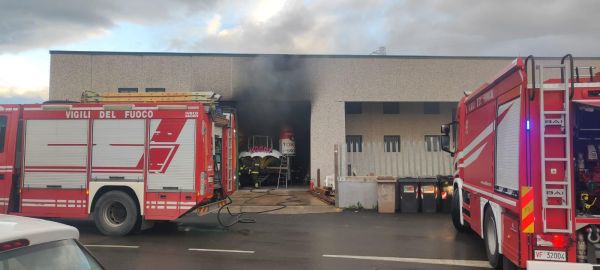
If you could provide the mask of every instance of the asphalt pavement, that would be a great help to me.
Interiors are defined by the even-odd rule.
[[[345,211],[339,213],[260,215],[253,216],[257,223],[238,224],[230,228],[221,228],[214,215],[183,218],[180,225],[159,226],[127,237],[109,237],[101,235],[90,221],[60,221],[78,227],[81,233],[80,241],[109,269],[242,269],[246,270],[261,269],[421,269],[488,269],[482,240],[472,233],[456,233],[447,214],[381,214],[371,211]]]

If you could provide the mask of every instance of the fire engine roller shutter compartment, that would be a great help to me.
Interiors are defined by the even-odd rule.
[[[148,181],[147,186],[148,190],[184,190],[189,191],[194,189],[195,153],[195,119],[150,119],[150,143],[149,150]]]
[[[25,165],[24,182],[23,186],[26,188],[49,188],[80,189],[86,187],[87,153],[88,141],[88,120],[27,120],[26,125],[25,148]]]
[[[495,190],[517,196],[519,175],[519,139],[520,117],[520,99],[517,98],[502,104],[498,108],[496,134],[496,145],[500,145],[503,147],[496,147],[496,168]]]
[[[144,159],[144,146],[145,120],[141,119],[133,119],[129,120],[117,119],[104,120],[98,119],[93,121],[92,173],[92,180],[106,180],[119,179],[133,181],[143,181]]]

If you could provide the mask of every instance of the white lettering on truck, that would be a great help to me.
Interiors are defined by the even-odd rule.
[[[89,112],[91,111],[66,111],[66,118],[71,119],[85,119],[90,118],[91,113]]]
[[[112,119],[116,118],[115,112],[113,111],[99,111],[99,118],[108,119]]]
[[[152,118],[153,116],[153,111],[125,111],[124,116],[124,118]]]

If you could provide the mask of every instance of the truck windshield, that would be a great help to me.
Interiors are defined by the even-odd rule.
[[[28,269],[26,270],[47,269],[60,269],[71,270],[69,269],[99,270],[104,269],[93,257],[74,240],[61,240],[42,244],[29,246],[1,253],[0,254],[0,270],[14,269],[15,270]]]

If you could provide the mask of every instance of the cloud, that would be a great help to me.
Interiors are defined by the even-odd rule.
[[[219,30],[215,31],[214,24],[195,24],[177,34],[172,40],[177,40],[184,31],[203,32],[207,34],[187,36],[184,43],[172,43],[171,48],[182,51],[275,53],[367,54],[380,46],[386,46],[389,54],[454,55],[524,55],[532,53],[538,55],[562,55],[569,52],[577,55],[598,56],[596,46],[600,41],[600,36],[594,34],[600,30],[600,25],[592,21],[600,7],[600,1],[582,1],[545,0],[524,1],[513,0],[501,1],[485,1],[465,0],[451,1],[437,0],[403,1],[312,1],[291,0],[283,2],[257,1],[241,4],[222,0],[210,10],[219,21]],[[231,10],[236,8],[247,12],[230,16]],[[227,26],[222,22],[230,20],[235,21]]]
[[[92,0],[88,1],[70,0],[47,1],[41,0],[0,0],[0,49],[0,53],[16,53],[38,48],[46,48],[63,45],[93,37],[106,34],[120,23],[125,22],[144,25],[160,24],[170,20],[197,13],[214,5],[215,0],[205,1],[179,0],[170,1],[148,0],[135,0],[122,1],[114,0]]]
[[[460,55],[513,55],[517,54],[558,55],[571,52],[577,55],[597,55],[595,46],[600,40],[597,35],[600,25],[592,21],[600,7],[600,1],[533,0],[529,1],[425,0],[418,1],[364,0],[338,0],[320,1],[298,0],[258,0],[254,1],[214,0],[203,1],[189,0],[162,1],[156,0],[92,0],[88,1],[68,0],[53,1],[31,0],[0,0],[0,52],[21,52],[31,49],[58,46],[108,34],[122,23],[146,26],[149,30],[154,26],[170,28],[166,37],[161,36],[156,39],[167,39],[164,46],[155,50],[255,53],[314,53],[337,54],[367,54],[381,46],[386,46],[389,54]]]
[[[97,48],[115,50],[128,50],[135,47],[136,42],[153,43],[146,48],[157,51],[256,53],[327,54],[367,54],[384,45],[388,54],[413,55],[513,55],[558,56],[571,52],[576,56],[600,56],[596,46],[600,43],[600,24],[595,22],[600,5],[600,1],[574,0],[487,1],[473,0],[398,0],[331,0],[325,1],[303,0],[260,0],[246,1],[224,0],[124,0],[60,0],[54,1],[32,0],[0,0],[0,96],[13,96],[46,97],[49,72],[48,55],[34,60],[26,56],[30,51],[69,46],[93,39],[100,41]],[[136,25],[135,32],[119,32],[125,25]],[[69,48],[87,50],[77,45]],[[18,61],[19,56],[28,59]]]
[[[49,57],[46,53],[42,56],[35,53],[31,56],[15,55],[11,55],[5,54],[0,56],[0,97],[23,97],[41,99],[48,99],[49,66],[47,63]]]
[[[33,98],[40,99],[44,99],[42,100],[48,99],[48,86],[46,85],[31,86],[27,87],[19,86],[6,86],[0,85],[0,97],[6,98],[21,97]]]
[[[192,25],[187,29],[178,32],[173,35],[171,47],[176,50],[184,50],[218,52],[279,53],[364,53],[380,45],[377,36],[385,33],[370,30],[384,19],[377,16],[382,13],[380,9],[385,6],[385,1],[372,1],[367,5],[364,1],[354,0],[352,1],[317,1],[313,3],[308,3],[304,1],[255,1],[243,3],[228,1],[221,1],[212,11],[215,15],[208,23]],[[189,35],[187,42],[182,42],[180,37],[184,32],[205,32],[205,35]],[[215,31],[215,18],[219,18],[219,29]],[[229,13],[234,9],[247,11],[243,13]],[[227,26],[224,22],[231,21]],[[198,29],[207,29],[202,31]]]
[[[400,53],[405,52],[440,55],[524,55],[532,53],[538,55],[561,55],[571,52],[577,55],[599,55],[594,47],[600,40],[596,34],[600,29],[600,25],[592,21],[600,7],[600,1],[570,1],[552,0],[520,1],[516,0],[498,1],[479,1],[461,0],[455,1],[426,0],[396,3],[388,12],[386,21],[388,40],[387,45],[395,51]]]

